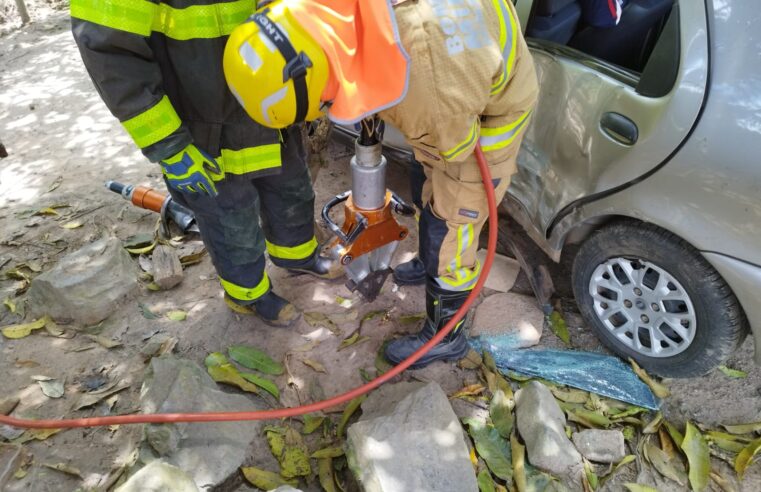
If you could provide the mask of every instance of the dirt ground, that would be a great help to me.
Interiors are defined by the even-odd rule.
[[[0,398],[16,396],[22,400],[16,413],[33,419],[132,413],[139,410],[139,394],[146,362],[140,352],[151,339],[164,334],[179,339],[174,353],[202,364],[206,355],[234,344],[258,345],[276,359],[312,340],[320,342],[312,351],[291,356],[289,365],[297,385],[287,388],[284,375],[276,381],[283,390],[282,405],[290,406],[343,392],[362,383],[361,368],[373,375],[375,356],[383,340],[394,333],[414,330],[416,326],[398,323],[398,316],[424,311],[424,293],[421,287],[398,288],[390,281],[373,304],[358,302],[341,283],[310,280],[269,268],[276,290],[290,299],[304,312],[322,312],[337,320],[342,337],[302,321],[292,330],[273,330],[226,308],[211,262],[207,259],[186,269],[184,282],[170,291],[152,292],[143,286],[137,298],[128,300],[103,323],[94,327],[67,327],[67,337],[53,337],[41,330],[22,340],[0,339]],[[87,76],[70,33],[67,12],[30,2],[33,23],[19,30],[5,10],[0,29],[0,136],[11,156],[0,161],[0,300],[13,298],[19,281],[5,278],[5,272],[24,262],[48,270],[57,259],[102,236],[124,239],[136,233],[153,231],[156,216],[137,210],[103,187],[105,179],[162,187],[159,168],[145,160],[99,98]],[[131,458],[142,433],[140,427],[68,430],[43,441],[27,443],[35,461],[25,478],[11,482],[7,490],[55,491],[97,488],[107,482],[112,473]],[[748,340],[726,365],[749,372],[745,379],[732,379],[717,371],[703,378],[665,381],[673,393],[663,407],[668,419],[681,423],[688,419],[708,426],[761,420],[761,368],[752,366],[752,341]],[[550,264],[575,348],[604,351],[583,323],[570,298],[568,259],[554,266],[534,247],[530,258]],[[351,152],[337,144],[329,149],[332,159],[320,174],[316,186],[318,206],[337,193],[349,189],[348,160]],[[72,411],[83,386],[99,378],[129,384],[110,409],[105,402],[89,410]],[[410,372],[404,377],[438,381],[448,394],[475,380],[475,374],[444,363]],[[365,322],[362,333],[370,339],[338,352],[338,343],[356,327],[363,315],[378,309],[391,313]],[[33,375],[66,379],[64,398],[50,399],[43,395]],[[263,440],[252,445],[251,464],[272,469],[277,467]],[[406,175],[403,166],[393,166],[388,186],[406,196]],[[761,490],[761,465],[750,469],[740,490]],[[414,233],[401,247],[395,261],[405,261],[412,256],[417,239]],[[20,322],[22,318],[0,305],[0,327]],[[84,336],[89,332],[123,344],[108,350]],[[82,479],[40,465],[64,463],[81,471]],[[562,343],[546,328],[540,346],[562,348]],[[307,357],[324,364],[327,374],[317,373],[300,361]],[[186,321],[173,321],[162,315],[175,309],[188,312]],[[59,216],[32,216],[35,211],[56,205]],[[530,294],[526,278],[521,274],[514,291]],[[137,304],[144,304],[160,317],[146,320]],[[524,245],[532,246],[516,227],[509,227]],[[60,227],[76,219],[84,225],[73,230]],[[731,473],[725,464],[719,465],[727,476]],[[412,232],[415,221],[406,221]]]

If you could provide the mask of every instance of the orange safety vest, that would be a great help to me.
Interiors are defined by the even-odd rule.
[[[340,124],[351,124],[397,104],[405,97],[408,85],[410,58],[401,43],[392,5],[390,0],[287,0],[293,15],[323,48],[328,59],[331,74],[327,92],[332,93],[328,113],[331,120]]]

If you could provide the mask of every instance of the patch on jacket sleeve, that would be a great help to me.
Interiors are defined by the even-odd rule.
[[[460,208],[458,213],[462,216],[467,217],[471,219],[477,219],[479,216],[479,212],[467,209]]]

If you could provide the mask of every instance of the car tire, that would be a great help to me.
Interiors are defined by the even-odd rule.
[[[721,276],[695,248],[674,234],[651,224],[627,220],[607,225],[596,231],[584,242],[575,258],[572,271],[574,295],[582,315],[604,345],[623,358],[632,358],[650,372],[667,377],[691,377],[703,375],[722,363],[742,342],[749,331],[746,317],[736,297]]]

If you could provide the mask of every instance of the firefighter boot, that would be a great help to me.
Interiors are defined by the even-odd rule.
[[[393,275],[395,282],[399,285],[424,285],[426,278],[426,272],[424,262],[416,255],[412,260],[399,264],[393,271]]]
[[[251,314],[255,315],[267,325],[278,328],[287,328],[293,326],[302,313],[292,304],[285,299],[277,295],[270,289],[267,293],[257,299],[249,304],[239,304],[225,293],[225,301],[230,308],[234,311],[241,314]]]
[[[456,312],[464,303],[470,292],[450,291],[442,289],[431,278],[427,279],[426,294],[427,316],[422,329],[419,333],[403,337],[390,342],[387,347],[385,353],[387,360],[396,365],[408,357],[436,334],[453,317]],[[456,328],[411,367],[413,369],[421,368],[437,360],[455,361],[462,358],[469,352],[469,346],[466,339],[466,333],[470,323],[470,315],[466,315]]]
[[[318,278],[331,280],[342,276],[344,272],[339,262],[335,261],[328,257],[320,254],[318,247],[310,258],[305,259],[302,263],[294,265],[289,265],[286,267],[290,272],[298,274],[308,274]]]

